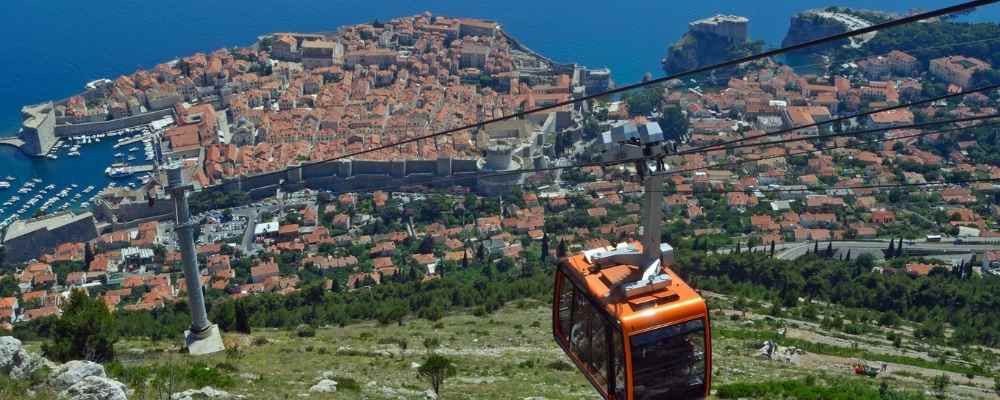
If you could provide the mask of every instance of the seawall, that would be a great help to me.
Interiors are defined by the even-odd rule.
[[[172,115],[173,110],[169,108],[165,109],[127,117],[106,121],[75,124],[69,124],[57,125],[55,128],[55,137],[67,137],[88,134],[102,133],[106,132],[150,123],[165,116]]]

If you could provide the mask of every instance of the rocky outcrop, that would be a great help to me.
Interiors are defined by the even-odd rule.
[[[321,393],[331,393],[337,391],[337,382],[333,380],[329,379],[323,379],[309,389],[310,392]]]
[[[102,378],[106,378],[106,374],[103,366],[94,362],[74,360],[62,365],[53,372],[49,380],[49,384],[58,391],[63,391],[91,376]]]
[[[101,376],[92,375],[86,377],[70,386],[59,394],[59,399],[72,400],[127,400],[127,389],[125,385],[117,381]]]
[[[52,371],[48,374],[47,385],[57,393],[60,399],[71,400],[127,400],[127,387],[118,381],[108,378],[102,365],[88,361],[71,361],[57,367],[54,363],[36,354],[30,353],[24,349],[20,340],[9,336],[0,338],[0,373],[7,374],[13,379],[21,380],[28,379],[45,367]]]
[[[10,336],[0,337],[0,373],[6,374],[14,379],[26,379],[40,369],[47,366],[51,366],[51,362],[40,356],[28,352],[24,349],[20,340]]]
[[[791,19],[789,30],[782,42],[782,47],[787,47],[865,27],[871,26],[872,22],[851,13],[840,10],[828,9],[830,10],[810,10],[796,14]],[[874,37],[877,33],[870,33],[849,39],[801,50],[797,52],[801,54],[822,52],[842,46],[859,47]]]
[[[239,399],[245,398],[244,396],[238,395],[234,395],[224,391],[216,389],[210,386],[199,389],[192,389],[177,393],[172,394],[170,397],[171,400],[191,400],[214,399],[224,400]]]
[[[662,61],[664,71],[668,74],[677,73],[750,55],[753,51],[754,44],[746,40],[746,31],[748,22],[747,18],[732,16],[718,16],[693,22],[689,26],[689,31],[684,34],[681,39],[670,47],[666,56]]]

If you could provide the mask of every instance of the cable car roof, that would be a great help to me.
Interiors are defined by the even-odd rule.
[[[701,296],[696,292],[674,272],[664,264],[661,271],[670,277],[669,281],[651,287],[643,293],[631,295],[621,301],[607,302],[606,310],[621,323],[625,335],[660,326],[683,322],[707,313],[707,308]],[[618,265],[606,267],[599,270],[592,269],[593,265],[583,253],[562,259],[561,263],[564,273],[579,284],[581,289],[586,289],[591,298],[598,303],[604,303],[613,286],[641,273],[640,267],[632,265]]]

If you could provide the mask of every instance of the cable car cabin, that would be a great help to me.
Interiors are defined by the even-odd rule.
[[[663,264],[655,263],[655,273],[645,273],[637,266],[615,262],[600,264],[597,258],[612,252],[637,254],[636,247],[622,244],[615,248],[590,250],[561,260],[556,275],[553,315],[553,329],[555,340],[605,399],[626,400],[688,399],[707,397],[710,386],[711,360],[711,342],[708,310],[703,298],[667,267],[672,261],[672,248],[664,243]]]

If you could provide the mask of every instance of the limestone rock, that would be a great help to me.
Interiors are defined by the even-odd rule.
[[[172,394],[170,398],[172,400],[188,400],[211,399],[242,399],[246,397],[239,395],[234,395],[224,391],[216,389],[210,386],[207,386],[200,389],[192,389],[177,393]]]
[[[424,393],[424,395],[425,399],[430,400],[436,400],[438,399],[438,395],[431,389],[427,389]]]
[[[29,353],[22,348],[17,354],[16,357],[19,362],[14,365],[10,372],[10,377],[14,379],[21,380],[30,378],[35,372],[44,367],[48,367],[50,369],[54,369],[54,364],[50,361],[40,355]]]
[[[19,340],[13,337],[6,336],[0,338],[0,374],[9,374],[10,377],[17,380],[27,379],[36,371],[44,367],[54,368],[52,362],[39,355],[30,353],[25,350]]]
[[[337,391],[337,382],[333,380],[327,379],[323,379],[309,389],[310,392],[321,393],[331,393]]]
[[[66,363],[56,369],[50,378],[50,383],[57,391],[63,391],[91,376],[105,378],[106,374],[103,366],[99,364],[89,361],[74,360]]]
[[[102,376],[90,375],[75,383],[59,394],[60,399],[73,400],[127,400],[126,390],[126,386],[119,382]],[[103,367],[100,372],[103,374]]]
[[[20,340],[10,336],[0,337],[0,372],[7,373],[15,366],[17,354],[23,349]]]

